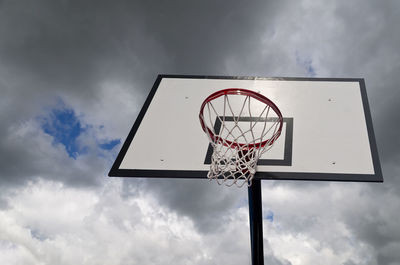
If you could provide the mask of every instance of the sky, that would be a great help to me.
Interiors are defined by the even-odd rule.
[[[400,125],[400,94],[398,86],[400,82],[400,5],[398,1],[347,0],[343,1],[152,1],[65,1],[0,0],[0,264],[234,264],[250,264],[250,247],[248,223],[247,190],[214,185],[206,180],[176,179],[132,179],[108,178],[107,174],[158,74],[176,74],[280,77],[353,77],[365,79],[384,180],[382,184],[297,181],[262,181],[265,264],[282,265],[316,264],[371,265],[400,265],[400,165]]]

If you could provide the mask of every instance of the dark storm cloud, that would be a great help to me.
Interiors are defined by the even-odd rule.
[[[187,216],[191,218],[196,226],[201,232],[206,233],[215,232],[223,227],[224,220],[232,209],[241,206],[239,199],[243,197],[248,191],[244,189],[227,189],[214,183],[210,183],[208,180],[183,180],[170,179],[166,180],[148,180],[143,188],[159,199],[160,203],[177,212],[181,215]]]
[[[27,140],[9,139],[11,130],[42,112],[42,107],[52,103],[53,97],[64,95],[78,99],[86,105],[95,104],[99,97],[99,84],[106,79],[132,84],[132,94],[143,101],[158,73],[200,74],[220,75],[229,74],[262,74],[274,66],[260,62],[254,63],[254,58],[261,57],[263,32],[268,29],[268,23],[277,13],[278,5],[264,2],[255,2],[251,5],[241,1],[234,2],[210,1],[195,2],[181,1],[113,1],[57,2],[51,1],[31,2],[8,2],[2,4],[0,20],[0,53],[2,72],[2,89],[6,96],[2,101],[1,109],[9,115],[2,117],[0,153],[3,158],[0,163],[2,170],[2,183],[8,185],[21,185],[37,176],[60,181],[72,186],[92,186],[98,184],[110,164],[92,154],[76,161],[69,159],[62,146],[50,146],[54,139],[46,135],[26,134]],[[180,181],[162,182],[151,185],[152,181],[145,188],[156,193],[161,202],[183,215],[190,216],[201,232],[215,231],[221,227],[221,221],[237,203],[237,194],[233,191],[221,192],[214,188],[194,182]],[[246,63],[238,72],[232,73],[227,66],[232,58]],[[182,199],[190,195],[191,200]],[[134,117],[126,117],[130,122]],[[116,135],[122,138],[126,135]]]
[[[139,90],[148,90],[150,86],[140,86],[144,81],[154,77],[164,60],[159,54],[161,48],[147,36],[143,24],[143,16],[135,3],[110,2],[90,1],[86,2],[22,1],[3,1],[0,10],[0,41],[1,109],[0,150],[2,174],[2,180],[9,184],[21,184],[35,176],[47,177],[53,179],[63,180],[67,183],[72,183],[90,185],[98,182],[99,174],[103,176],[105,169],[104,161],[94,155],[77,167],[75,162],[65,168],[68,158],[62,157],[62,148],[55,154],[43,149],[43,143],[38,140],[38,134],[33,132],[24,143],[16,138],[16,130],[24,126],[27,122],[43,112],[43,108],[55,103],[53,99],[65,94],[78,99],[90,106],[100,98],[98,91],[100,82],[108,79],[137,84]],[[145,97],[138,91],[136,98]]]
[[[39,113],[44,106],[60,95],[67,95],[80,101],[89,106],[96,103],[99,98],[99,84],[107,79],[130,84],[136,98],[144,99],[157,73],[206,74],[226,74],[226,60],[241,53],[241,59],[252,58],[259,52],[260,33],[265,27],[264,19],[271,19],[276,13],[277,5],[259,2],[248,5],[242,1],[228,3],[220,1],[197,2],[179,1],[87,1],[83,2],[69,1],[56,2],[52,1],[5,1],[1,3],[0,15],[0,59],[2,99],[1,104],[3,114],[0,132],[2,136],[0,154],[8,159],[2,159],[1,166],[10,174],[9,179],[14,179],[10,164],[19,164],[20,176],[15,181],[24,181],[22,176],[31,171],[27,164],[38,165],[36,158],[31,156],[22,148],[12,148],[6,141],[11,127],[32,118],[32,113]]]
[[[268,21],[272,21],[281,6],[273,2],[255,1],[250,4],[243,1],[162,1],[156,2],[148,1],[143,4],[146,15],[146,27],[164,47],[174,62],[174,69],[170,69],[179,73],[196,74],[209,74],[214,75],[227,74],[226,65],[227,58],[238,56],[245,59],[260,53],[261,42],[266,30],[272,30],[268,26]],[[242,69],[247,73],[248,65]]]
[[[129,108],[139,108],[158,73],[229,75],[293,76],[314,74],[318,77],[365,77],[374,125],[386,183],[369,188],[360,187],[361,201],[356,201],[350,207],[346,197],[339,203],[333,205],[348,229],[361,241],[373,247],[381,264],[394,263],[398,258],[400,238],[396,213],[399,209],[400,171],[398,166],[400,141],[399,108],[400,59],[399,4],[395,2],[353,1],[301,2],[229,1],[0,1],[0,152],[1,186],[22,184],[36,176],[59,180],[69,185],[94,186],[107,170],[107,163],[94,154],[77,163],[72,163],[62,146],[51,146],[53,138],[36,132],[41,129],[31,122],[54,97],[65,96],[78,100],[82,106],[91,106],[100,101],[99,83],[110,80],[129,84],[129,92],[137,100]],[[127,196],[137,193],[139,187],[157,196],[160,202],[182,215],[189,216],[201,232],[209,232],[222,227],[224,219],[237,204],[240,191],[222,189],[199,181],[144,181],[143,188],[137,180],[126,180]],[[291,234],[304,232],[310,234],[315,228],[312,223],[318,213],[304,213],[297,208],[282,204],[278,210],[289,208],[286,221],[275,219]],[[292,187],[292,192],[302,190],[309,200],[301,209],[306,209],[316,201],[322,214],[325,207],[319,202],[326,194],[316,197],[312,197],[320,188],[327,188],[328,184],[275,183],[283,188]],[[339,197],[351,194],[352,190],[343,193],[340,187],[332,187]],[[115,138],[124,138],[128,131],[119,131]],[[136,117],[125,117],[130,123]],[[0,208],[7,205],[0,199]],[[89,133],[86,139],[94,138]],[[305,199],[299,196],[298,201]]]
[[[138,71],[142,64],[151,65],[152,55],[158,52],[153,52],[143,29],[143,16],[135,3],[129,4],[120,2],[88,1],[82,2],[66,1],[60,2],[48,1],[30,2],[32,1],[18,2],[7,1],[2,4],[1,29],[2,38],[0,47],[2,63],[7,65],[11,70],[29,77],[34,81],[36,92],[40,92],[40,89],[65,89],[71,92],[79,93],[80,97],[93,95],[97,82],[105,75],[115,75],[115,78],[126,78],[130,80],[132,72],[136,73],[135,78],[142,78],[138,73],[144,73],[146,69]]]
[[[260,33],[265,30],[266,20],[271,20],[276,13],[277,6],[259,1],[250,5],[241,1],[227,3],[222,1],[195,2],[181,1],[114,1],[56,2],[52,1],[26,2],[15,2],[7,1],[2,4],[1,27],[2,40],[0,48],[2,63],[7,64],[8,68],[31,78],[36,82],[36,89],[66,89],[71,92],[75,91],[82,97],[91,95],[96,88],[96,83],[105,75],[137,82],[145,80],[149,85],[157,72],[199,73],[214,74],[225,73],[225,61],[227,57],[237,55],[246,49],[245,57],[259,50]]]
[[[1,8],[0,25],[0,58],[9,80],[19,79],[16,85],[2,79],[2,87],[8,100],[2,99],[3,108],[10,109],[10,102],[20,102],[21,110],[10,112],[2,126],[10,124],[17,115],[30,114],[32,107],[27,98],[39,104],[51,94],[63,91],[76,97],[86,98],[89,103],[96,100],[99,81],[109,78],[138,84],[135,88],[137,96],[144,98],[157,73],[206,74],[234,74],[263,75],[276,74],[277,69],[286,68],[282,75],[293,73],[293,69],[288,60],[292,55],[295,62],[298,55],[282,52],[284,45],[298,46],[293,50],[315,49],[317,53],[322,49],[317,39],[306,46],[307,36],[298,42],[295,35],[302,31],[302,25],[291,24],[300,11],[308,15],[314,11],[298,4],[290,5],[262,2],[247,3],[240,1],[227,3],[222,1],[191,2],[185,1],[135,1],[106,1],[64,2],[44,1],[38,2],[4,1]],[[384,50],[395,51],[398,35],[394,16],[396,9],[383,6],[365,5],[357,6],[361,16],[355,19],[352,12],[354,7],[351,3],[335,6],[334,21],[338,28],[347,27],[335,38],[341,42],[332,42],[325,49],[332,50],[323,59],[321,67],[330,67],[330,74],[334,76],[366,76],[373,106],[380,107],[386,112],[379,112],[373,107],[373,113],[380,119],[375,120],[378,139],[383,147],[381,153],[387,158],[394,157],[396,152],[394,141],[399,128],[394,127],[391,116],[397,113],[396,73],[398,69],[392,64],[385,73],[370,68],[374,61],[385,56]],[[357,50],[348,61],[343,55],[350,46]],[[385,81],[385,85],[372,79],[372,75]],[[228,65],[231,61],[236,72],[230,72]],[[269,56],[259,60],[266,51]],[[392,129],[383,130],[387,123]],[[309,62],[308,55],[301,59]],[[363,15],[373,13],[368,18]],[[353,33],[357,38],[349,38]]]

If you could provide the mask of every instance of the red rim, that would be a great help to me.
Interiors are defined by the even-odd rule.
[[[260,94],[250,90],[238,88],[228,88],[216,92],[208,96],[203,102],[200,109],[199,117],[201,126],[204,132],[208,134],[214,142],[221,143],[228,147],[241,147],[245,146],[250,149],[263,147],[267,144],[272,145],[276,139],[280,136],[282,130],[283,124],[283,118],[281,113],[277,106],[270,100],[266,97]],[[214,134],[212,130],[206,125],[203,118],[204,114],[204,109],[207,103],[212,101],[220,97],[226,95],[242,95],[249,96],[259,101],[264,103],[272,108],[278,116],[279,120],[279,127],[277,131],[272,137],[264,141],[258,143],[250,144],[246,144],[233,142],[222,138]]]

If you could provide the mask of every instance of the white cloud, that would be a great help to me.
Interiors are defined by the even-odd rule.
[[[321,260],[325,260],[324,264],[344,264],[351,261],[355,264],[392,264],[397,259],[398,241],[400,237],[397,219],[400,200],[395,190],[391,189],[384,192],[380,191],[383,187],[378,184],[346,183],[309,183],[291,182],[279,184],[265,181],[263,185],[263,211],[270,210],[274,211],[274,222],[264,221],[264,237],[268,239],[272,249],[277,256],[284,256],[294,264],[318,264]]]
[[[177,215],[174,211],[161,207],[158,202],[144,193],[124,199],[121,197],[122,181],[117,179],[111,179],[100,192],[66,187],[60,183],[45,181],[30,184],[9,197],[10,207],[0,212],[0,260],[7,261],[9,265],[21,262],[25,264],[118,264],[218,264],[225,260],[234,261],[230,264],[242,264],[249,258],[247,212],[246,208],[239,208],[218,232],[205,236],[196,231],[191,219]]]

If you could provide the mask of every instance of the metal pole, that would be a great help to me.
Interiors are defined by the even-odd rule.
[[[262,207],[261,184],[261,180],[257,179],[253,179],[252,184],[248,189],[249,212],[250,228],[251,252],[252,261],[252,265],[264,265],[263,240],[263,228]]]

